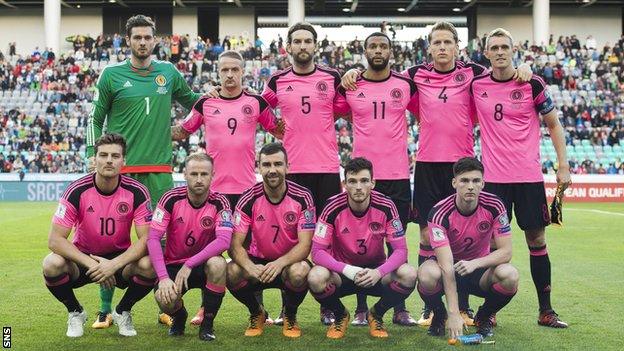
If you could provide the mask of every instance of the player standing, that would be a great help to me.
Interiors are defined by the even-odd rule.
[[[107,289],[115,286],[127,289],[121,300],[112,313],[112,319],[119,327],[119,333],[124,336],[136,336],[130,312],[133,305],[149,293],[155,282],[155,276],[146,253],[146,243],[151,215],[149,194],[144,186],[132,178],[119,174],[125,160],[126,146],[124,138],[118,134],[105,134],[95,142],[95,171],[71,183],[63,194],[53,219],[48,241],[48,246],[52,252],[43,259],[43,273],[46,285],[55,298],[65,305],[69,313],[67,337],[79,337],[83,335],[83,326],[87,318],[87,313],[79,303],[73,290],[94,281]],[[131,225],[134,221],[138,240],[131,244]],[[68,240],[71,229],[75,228],[73,243]]]
[[[175,336],[183,335],[188,314],[181,297],[190,289],[199,288],[202,292],[203,316],[199,332],[199,339],[210,342],[215,339],[213,323],[224,297],[226,280],[226,260],[220,255],[229,248],[232,233],[231,212],[228,200],[225,196],[211,191],[210,186],[214,174],[212,157],[203,153],[190,154],[186,159],[184,175],[187,185],[170,190],[161,198],[154,214],[148,241],[150,258],[159,280],[155,298],[163,310],[173,317],[173,322],[168,335]],[[164,254],[161,245],[161,239],[167,231],[167,239]]]
[[[499,196],[503,201],[510,217],[514,209],[519,227],[524,231],[530,254],[531,273],[537,292],[539,304],[539,325],[563,329],[569,325],[561,321],[553,309],[550,302],[551,282],[551,266],[546,245],[545,228],[550,222],[540,161],[540,114],[544,120],[556,151],[559,165],[557,172],[557,182],[567,187],[571,181],[565,145],[564,131],[558,119],[556,110],[545,83],[540,77],[534,77],[527,83],[516,83],[512,78],[516,70],[512,64],[513,39],[508,31],[500,28],[491,31],[487,38],[485,54],[492,64],[492,74],[473,81],[471,89],[479,122],[481,126],[483,162],[485,169],[485,190]]]
[[[155,24],[150,18],[143,15],[136,15],[127,20],[126,27],[126,41],[132,50],[130,58],[122,62],[104,67],[96,84],[96,90],[93,100],[93,109],[89,117],[87,135],[87,157],[92,157],[94,141],[101,135],[105,120],[107,131],[121,134],[126,138],[129,152],[122,173],[127,174],[145,185],[149,191],[153,208],[163,194],[173,187],[171,164],[172,153],[170,133],[172,100],[176,100],[189,110],[201,95],[193,93],[179,71],[169,62],[155,60],[151,57],[155,44]],[[109,312],[113,291],[99,290],[103,305],[93,328],[107,328],[110,324]]]
[[[434,336],[444,335],[446,321],[452,340],[462,334],[463,326],[465,322],[459,312],[458,293],[472,294],[486,299],[474,318],[478,333],[485,337],[493,335],[493,315],[509,303],[517,291],[519,275],[517,269],[510,264],[512,253],[511,229],[504,205],[497,196],[482,191],[484,185],[483,176],[483,165],[474,157],[465,157],[456,162],[453,167],[454,177],[451,184],[457,193],[437,203],[430,212],[428,222],[430,241],[434,249],[436,260],[428,260],[420,266],[418,273],[418,290],[422,298],[433,311],[433,319],[427,334]],[[496,249],[490,253],[490,240],[495,240]],[[449,310],[448,314],[442,302],[445,293]]]
[[[235,228],[230,251],[232,261],[228,264],[227,280],[229,289],[234,297],[246,306],[250,312],[249,325],[245,332],[245,336],[258,336],[262,334],[267,314],[254,295],[256,291],[271,288],[278,288],[284,290],[284,318],[282,332],[286,337],[297,338],[302,334],[296,318],[298,307],[303,301],[307,292],[307,276],[312,264],[306,259],[310,252],[311,240],[315,225],[315,213],[314,204],[310,192],[305,188],[285,179],[288,169],[288,160],[286,151],[281,144],[273,143],[264,146],[259,152],[259,168],[263,181],[244,192],[237,205],[234,217]],[[251,242],[247,250],[242,244],[251,228]]]
[[[242,86],[242,76],[244,72],[244,62],[242,57],[237,51],[226,51],[219,56],[218,69],[221,86],[218,98],[200,98],[186,119],[180,125],[172,127],[172,136],[175,141],[185,139],[203,125],[206,145],[206,152],[214,159],[216,172],[215,177],[211,184],[213,190],[225,195],[228,199],[231,209],[235,207],[243,191],[256,184],[255,165],[255,147],[256,127],[258,123],[266,130],[281,138],[282,136],[276,131],[277,121],[269,105],[261,96],[244,92]],[[190,323],[200,325],[204,312],[200,309],[197,314]]]
[[[356,293],[379,296],[380,300],[366,313],[370,335],[377,338],[388,338],[383,322],[383,315],[390,309],[406,299],[415,288],[417,273],[416,269],[407,263],[407,247],[404,230],[397,210],[390,198],[373,190],[376,184],[373,175],[373,164],[365,158],[358,157],[349,161],[344,167],[346,192],[332,197],[319,219],[313,240],[312,257],[315,264],[308,276],[309,287],[317,301],[333,312],[336,318],[326,333],[328,338],[338,339],[344,337],[349,321],[349,314],[340,300],[341,297]],[[387,260],[384,250],[384,239],[393,249]]]
[[[354,136],[352,157],[365,157],[371,161],[376,171],[376,190],[391,198],[396,205],[403,228],[406,228],[409,217],[411,201],[410,176],[407,146],[407,123],[406,110],[418,114],[418,97],[416,85],[412,80],[390,70],[389,62],[391,55],[391,41],[385,34],[377,32],[368,36],[364,42],[365,54],[369,68],[363,72],[356,82],[357,89],[353,91],[340,88],[336,104],[337,113],[345,113],[351,110]],[[404,305],[398,305],[392,322],[404,325],[415,325],[416,323],[406,310]],[[366,325],[366,302],[359,300],[354,325]]]

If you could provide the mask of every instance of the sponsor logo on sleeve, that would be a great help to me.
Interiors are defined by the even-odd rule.
[[[152,219],[154,221],[161,224],[164,218],[164,213],[161,208],[157,208],[154,212]]]
[[[241,221],[241,216],[240,212],[236,211],[234,214],[234,225],[239,225]]]
[[[509,225],[509,221],[507,215],[503,213],[499,218],[498,220],[501,226],[507,226]]]
[[[326,237],[327,229],[327,225],[322,223],[318,223],[318,224],[316,227],[315,233],[314,235],[320,238],[324,238]]]
[[[56,217],[63,219],[65,218],[65,216],[67,209],[66,205],[60,203],[55,214]]]
[[[304,215],[305,223],[304,223],[301,225],[302,229],[306,229],[307,230],[311,229],[315,229],[316,225],[315,226],[313,215],[311,211],[309,210],[304,210]]]
[[[233,227],[232,220],[232,216],[230,211],[225,210],[221,212],[221,220],[222,218],[221,226],[232,228]]]
[[[445,240],[445,235],[443,230],[435,227],[431,229],[433,236],[433,241],[440,242]]]
[[[401,237],[405,235],[405,232],[402,226],[402,224],[400,220],[398,219],[394,219],[392,222],[392,227],[393,227],[395,231],[393,236],[396,238]]]

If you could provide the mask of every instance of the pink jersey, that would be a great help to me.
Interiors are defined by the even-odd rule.
[[[198,207],[193,206],[188,199],[186,185],[168,191],[162,196],[154,212],[151,227],[159,231],[166,231],[167,238],[164,255],[165,264],[183,263],[200,252],[216,238],[216,232],[220,230],[232,230],[231,213],[229,202],[223,194],[211,192],[204,204]]]
[[[146,188],[139,182],[125,175],[120,175],[118,187],[111,194],[104,194],[95,186],[95,174],[91,173],[71,183],[65,191],[61,198],[56,212],[53,217],[52,223],[69,228],[75,227],[73,243],[80,251],[86,254],[104,255],[124,250],[131,246],[131,231],[132,221],[136,226],[149,224],[152,216],[149,194]]]
[[[439,202],[434,206],[429,214],[428,223],[430,243],[433,249],[444,246],[450,246],[455,261],[464,260],[471,260],[486,256],[490,253],[490,240],[495,237],[511,235],[511,230],[504,204],[497,196],[486,192],[480,192],[477,209],[470,215],[462,215],[456,207],[456,194],[450,196]]]
[[[313,241],[324,246],[330,246],[334,257],[337,261],[352,265],[363,267],[377,267],[387,261],[384,249],[384,240],[388,242],[405,242],[405,232],[403,228],[396,208],[390,198],[373,190],[369,208],[363,213],[359,215],[353,212],[348,204],[348,196],[346,192],[336,195],[329,200],[318,221]]]
[[[484,175],[484,181],[498,183],[510,183],[539,182],[543,181],[540,159],[540,139],[541,135],[539,114],[545,115],[555,108],[544,81],[535,75],[528,83],[518,83],[512,79],[505,81],[497,81],[489,75],[474,80],[471,87],[473,98],[481,128],[482,152],[482,158],[485,170]]]
[[[338,113],[352,112],[353,132],[354,137],[352,157],[364,157],[373,162],[375,178],[379,180],[409,179],[409,162],[407,140],[407,124],[406,109],[414,113],[418,113],[418,97],[416,85],[413,81],[393,71],[386,80],[378,81],[372,81],[361,76],[356,80],[357,90],[348,91],[340,87],[336,102],[336,109]]]
[[[273,131],[276,126],[276,119],[269,105],[261,96],[244,93],[235,98],[200,98],[181,125],[188,133],[195,133],[203,124],[206,147],[206,151],[214,160],[215,175],[210,189],[225,194],[240,194],[256,183],[255,172],[255,147],[256,127],[258,122],[266,131]]]
[[[285,196],[278,204],[271,203],[264,193],[263,183],[258,183],[243,193],[236,207],[234,216],[235,232],[239,235],[247,235],[248,229],[251,228],[251,242],[247,253],[252,256],[270,260],[274,260],[286,254],[299,242],[298,233],[304,231],[313,231],[315,227],[316,216],[313,199],[308,189],[290,181],[286,181],[287,189]]]
[[[269,79],[262,94],[271,106],[279,108],[286,125],[284,136],[284,146],[289,157],[289,173],[339,173],[339,158],[334,120],[334,100],[341,78],[338,72],[332,69],[317,65],[314,71],[308,74],[297,74],[290,68],[275,74]]]
[[[414,66],[402,73],[408,76],[418,85],[419,108],[418,112],[419,128],[419,147],[417,151],[417,160],[427,162],[454,162],[463,157],[473,156],[473,128],[474,112],[472,106],[470,91],[470,84],[473,78],[482,75],[486,72],[486,68],[477,64],[457,61],[453,70],[446,72],[437,71],[430,62]]]

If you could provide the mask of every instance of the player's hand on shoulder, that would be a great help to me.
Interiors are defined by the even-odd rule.
[[[220,97],[219,93],[221,89],[221,86],[214,86],[207,92],[203,95],[204,97],[209,98],[218,98]]]
[[[525,63],[523,63],[517,68],[513,78],[518,82],[521,83],[525,83],[530,81],[532,77],[533,73],[533,72],[529,64]]]
[[[447,321],[447,327],[449,334],[449,339],[455,339],[463,334],[463,330],[465,326],[465,322],[459,313],[455,312],[456,313],[449,313]]]
[[[461,260],[456,263],[455,262],[454,268],[457,273],[461,276],[464,276],[470,274],[476,270],[477,266],[474,262],[475,261],[469,261]]]
[[[360,70],[353,68],[349,70],[342,76],[341,83],[341,84],[345,89],[355,91],[353,90],[357,90],[357,88],[356,81],[360,74]]]

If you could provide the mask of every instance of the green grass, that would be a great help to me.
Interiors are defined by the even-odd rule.
[[[400,328],[388,323],[391,339],[383,341],[369,339],[366,328],[350,328],[344,340],[330,341],[324,337],[325,328],[318,323],[318,304],[308,295],[300,310],[299,319],[304,335],[298,340],[284,340],[278,327],[269,327],[263,336],[254,339],[244,338],[242,333],[246,325],[247,311],[228,294],[216,321],[217,340],[206,346],[197,339],[197,328],[188,327],[186,336],[178,339],[167,338],[165,327],[156,324],[156,307],[152,295],[138,303],[133,312],[138,337],[124,338],[118,336],[116,327],[97,331],[89,328],[99,304],[97,287],[91,284],[77,291],[79,299],[90,315],[84,337],[74,340],[65,337],[67,311],[45,288],[41,274],[41,260],[47,253],[47,234],[55,203],[20,203],[0,202],[0,326],[12,326],[13,348],[19,350],[145,350],[173,350],[206,348],[222,350],[286,350],[389,349],[393,350],[422,349],[450,349],[445,339],[428,337],[422,328]],[[536,324],[537,304],[529,269],[527,249],[521,232],[514,226],[514,262],[521,274],[519,293],[505,309],[498,314],[499,325],[495,330],[496,346],[484,345],[477,348],[515,350],[622,350],[624,303],[624,267],[624,204],[569,204],[564,207],[565,228],[550,228],[547,232],[549,250],[553,268],[553,303],[560,316],[571,325],[568,330],[556,330],[540,327]],[[409,227],[410,262],[417,262],[417,234],[414,226]],[[273,315],[279,310],[278,292],[267,291],[264,301]],[[199,303],[199,291],[190,291],[185,300],[191,314]],[[416,293],[407,300],[408,308],[416,315],[423,304]],[[478,298],[471,298],[471,304],[475,309],[480,303]],[[354,298],[349,298],[346,306],[354,308]],[[116,290],[115,301],[119,301],[122,291]],[[591,210],[612,212],[620,215],[596,212]]]

